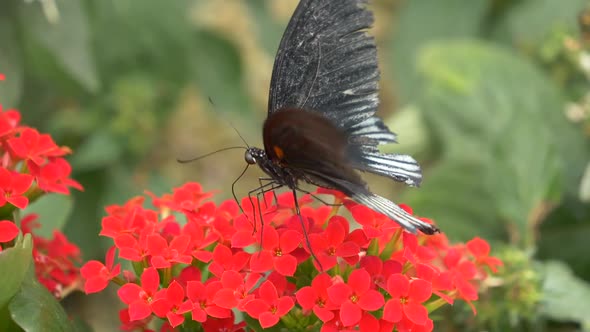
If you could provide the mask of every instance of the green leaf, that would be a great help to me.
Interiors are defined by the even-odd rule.
[[[6,78],[4,81],[0,81],[0,103],[5,107],[14,107],[18,103],[21,93],[23,81],[23,70],[21,62],[21,57],[19,53],[19,48],[15,38],[14,23],[4,18],[0,20],[0,51],[0,73],[4,74]]]
[[[118,160],[122,153],[121,146],[113,136],[109,130],[101,130],[94,133],[83,142],[78,148],[76,154],[71,158],[72,167],[78,171],[84,171],[103,168],[112,164]]]
[[[20,10],[20,18],[29,36],[35,40],[52,54],[61,67],[83,86],[88,90],[93,92],[98,90],[99,84],[92,51],[88,26],[87,16],[83,10],[81,2],[77,1],[55,0],[56,12],[50,11],[39,2],[29,4],[22,2]]]
[[[6,249],[0,252],[0,275],[0,308],[4,307],[5,305],[18,291],[32,262],[32,239],[30,233],[24,236],[20,235],[16,239],[14,247]]]
[[[217,106],[223,111],[246,114],[250,114],[252,103],[242,87],[243,69],[240,54],[236,46],[218,34],[207,30],[200,30],[195,36],[194,44],[200,49],[196,51],[194,65],[194,71],[197,83],[205,96],[211,97]],[[228,91],[233,91],[236,93],[228,93]]]
[[[93,37],[97,45],[107,45],[107,47],[96,48],[96,55],[100,68],[101,76],[108,80],[120,79],[128,73],[140,73],[157,78],[160,88],[164,88],[170,85],[182,85],[190,75],[188,69],[191,58],[193,45],[191,38],[191,33],[194,29],[189,19],[195,2],[186,0],[165,1],[155,0],[147,0],[137,1],[124,0],[120,1],[93,1],[91,8]]]
[[[31,264],[28,270],[25,278],[19,290],[10,302],[8,307],[12,318],[23,330],[39,332],[75,331],[72,323],[69,319],[64,309],[60,304],[45,287],[38,282],[35,275],[35,267]]]
[[[585,279],[590,280],[590,262],[586,254],[580,254],[587,252],[587,243],[590,236],[590,205],[577,201],[576,198],[568,195],[563,199],[563,204],[556,208],[541,225],[540,230],[538,249],[536,255],[541,259],[556,259],[564,262],[568,264],[576,274]]]
[[[39,216],[39,220],[41,227],[35,231],[35,234],[46,238],[52,238],[54,230],[62,230],[70,215],[73,207],[73,200],[71,196],[53,194],[43,195],[43,196],[34,202],[28,205],[26,209],[22,212],[25,214],[36,214]]]
[[[558,6],[554,0],[526,0],[519,3],[507,13],[502,22],[498,24],[498,34],[508,36],[511,42],[521,46],[530,47],[534,46],[540,43],[553,31],[560,31],[577,34],[578,28],[578,21],[577,17],[584,8],[588,4],[588,0],[571,0],[559,2]]]
[[[580,323],[583,331],[590,331],[590,317],[588,314],[590,310],[590,284],[580,279],[573,274],[568,266],[558,261],[550,261],[545,263],[544,268],[545,279],[543,285],[543,291],[544,297],[542,303],[541,312],[548,317],[555,320],[565,322],[575,322]]]
[[[405,1],[394,24],[395,32],[391,34],[392,38],[391,44],[392,63],[390,67],[396,82],[397,92],[402,103],[413,100],[416,92],[420,90],[417,68],[417,61],[420,50],[430,42],[442,39],[461,37],[468,37],[477,35],[480,29],[480,25],[489,4],[486,0],[446,0],[444,1]]]
[[[556,87],[532,65],[501,48],[478,42],[450,41],[433,43],[423,49],[419,58],[419,64],[424,83],[423,93],[418,102],[429,127],[434,142],[442,147],[442,159],[438,167],[444,170],[425,175],[424,188],[413,195],[433,195],[429,198],[414,197],[411,202],[417,202],[420,212],[429,210],[428,205],[436,199],[438,205],[448,207],[446,212],[441,209],[438,214],[428,216],[436,219],[443,225],[457,223],[453,230],[465,227],[462,236],[479,234],[479,225],[483,223],[489,233],[502,234],[507,227],[516,232],[512,235],[523,240],[526,245],[531,245],[532,235],[531,228],[539,221],[536,213],[546,204],[560,197],[562,188],[556,185],[563,180],[564,166],[560,150],[564,145],[576,153],[583,151],[582,140],[570,133],[574,130],[562,115],[563,101]],[[430,193],[427,189],[429,182],[445,186]],[[576,165],[567,165],[567,172],[582,172]]]
[[[590,163],[588,163],[585,170],[580,184],[579,193],[580,198],[583,202],[590,203]]]

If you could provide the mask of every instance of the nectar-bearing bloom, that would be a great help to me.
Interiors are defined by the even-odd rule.
[[[100,275],[87,281],[97,290],[108,280],[121,285],[119,296],[128,307],[126,315],[121,315],[122,327],[147,328],[147,324],[154,319],[161,319],[167,329],[182,329],[189,319],[203,325],[204,331],[221,327],[229,331],[239,331],[248,325],[292,330],[329,331],[357,330],[430,332],[434,325],[430,311],[457,300],[463,300],[471,304],[478,299],[479,284],[502,263],[490,255],[484,240],[478,238],[467,245],[450,244],[444,233],[430,236],[405,233],[397,224],[374,211],[351,202],[336,192],[327,192],[345,208],[353,211],[352,216],[361,227],[351,231],[350,220],[338,214],[340,206],[328,207],[313,203],[311,196],[301,197],[301,217],[295,214],[292,193],[280,194],[275,201],[272,192],[260,197],[260,205],[256,197],[241,199],[244,215],[234,201],[226,201],[218,205],[206,199],[212,196],[196,183],[190,183],[159,197],[148,192],[153,207],[145,207],[148,203],[144,197],[136,197],[121,205],[107,206],[101,234],[111,238],[117,250],[117,259],[131,261],[136,270],[113,275],[117,265],[109,260],[107,264],[90,263],[89,270],[100,271]],[[246,321],[235,321],[234,310],[246,316]]]
[[[50,135],[42,133],[21,123],[21,113],[14,109],[6,109],[0,103],[0,204],[5,220],[1,221],[0,234],[1,249],[7,249],[13,245],[12,241],[20,231],[23,235],[30,234],[33,244],[32,252],[36,279],[58,299],[80,288],[81,280],[78,264],[81,260],[81,253],[77,246],[69,241],[65,235],[58,230],[53,230],[52,237],[48,238],[41,237],[36,233],[40,223],[55,216],[48,215],[24,214],[23,210],[33,201],[41,199],[48,194],[70,195],[69,188],[83,190],[82,185],[70,178],[71,168],[67,160],[61,157],[71,152],[68,148],[58,146]]]

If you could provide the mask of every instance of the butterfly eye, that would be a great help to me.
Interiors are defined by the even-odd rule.
[[[246,162],[251,165],[256,164],[256,160],[252,153],[251,152],[247,150],[245,153],[244,157]]]

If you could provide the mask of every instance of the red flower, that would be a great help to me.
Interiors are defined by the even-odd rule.
[[[400,228],[400,226],[383,214],[376,212],[365,206],[350,202],[347,205],[354,219],[363,226],[363,230],[369,239],[376,238],[393,233],[396,230]]]
[[[81,274],[86,280],[84,287],[86,294],[98,292],[107,287],[109,281],[119,275],[121,268],[119,263],[114,267],[115,248],[113,245],[106,253],[105,265],[98,261],[94,260],[87,262],[80,270]]]
[[[32,175],[36,177],[40,189],[50,192],[60,193],[65,195],[69,195],[69,187],[82,191],[83,187],[77,182],[69,177],[71,173],[71,166],[64,158],[55,158],[50,160],[47,164],[41,166],[33,162],[26,163],[27,164]]]
[[[184,290],[178,282],[172,281],[167,289],[163,289],[159,292],[158,297],[151,305],[151,308],[155,314],[159,317],[168,319],[168,321],[172,327],[176,327],[184,322],[184,316],[181,314],[179,309],[184,301],[185,295]]]
[[[129,312],[126,308],[119,311],[119,318],[122,324],[119,328],[123,331],[136,331],[138,330],[146,332],[152,330],[148,330],[147,327],[151,320],[153,316],[149,316],[144,319],[140,320],[136,320],[132,321],[129,316]]]
[[[1,221],[0,222],[0,243],[12,241],[18,235],[19,231],[19,229],[12,221],[8,220],[3,220]],[[0,251],[2,251],[2,247],[0,245]]]
[[[212,261],[209,267],[209,271],[214,275],[220,279],[224,271],[233,270],[231,271],[241,272],[245,268],[249,261],[251,255],[243,251],[239,251],[232,253],[231,249],[223,245],[217,245],[213,252],[213,256]]]
[[[4,168],[0,168],[0,206],[10,203],[18,208],[23,209],[28,205],[29,200],[24,194],[31,186],[33,179],[32,175],[18,173],[9,171]]]
[[[169,244],[160,234],[154,234],[147,237],[148,252],[151,256],[151,262],[152,266],[159,269],[164,268],[168,268],[172,266],[172,263],[177,263],[190,264],[193,258],[189,255],[185,254],[190,240],[190,237],[186,235],[182,235],[174,238]]]
[[[5,75],[2,73],[0,73],[0,81],[4,81],[5,79]]]
[[[324,322],[328,322],[334,318],[334,314],[333,311],[338,309],[339,307],[332,302],[328,296],[327,290],[332,284],[332,279],[327,273],[322,273],[317,275],[312,282],[311,286],[307,286],[300,289],[296,294],[296,298],[298,302],[304,310],[312,310],[317,317]]]
[[[220,319],[216,318],[210,318],[206,321],[202,323],[202,325],[204,332],[245,332],[244,328],[246,324],[245,320],[238,324],[235,324],[235,317],[234,313],[230,310],[230,317]]]
[[[141,286],[133,283],[128,283],[124,285],[118,290],[118,294],[122,302],[129,305],[129,316],[132,321],[144,319],[152,313],[151,305],[159,288],[159,276],[157,270],[152,267],[144,270],[141,277]]]
[[[344,218],[340,216],[335,216],[330,219],[327,227],[323,232],[309,235],[311,245],[324,270],[329,270],[337,264],[337,258],[340,257],[353,264],[357,262],[361,249],[359,244],[352,240],[348,239],[349,232],[348,221]]]
[[[386,288],[387,281],[390,275],[402,272],[402,265],[400,262],[393,260],[388,260],[384,262],[378,257],[369,255],[362,258],[359,265],[360,267],[365,269],[370,275],[373,283],[381,288]]]
[[[258,201],[256,197],[246,197],[242,199],[241,203],[244,213],[234,220],[234,226],[236,231],[231,238],[231,246],[234,248],[243,248],[255,243],[257,239],[252,235],[256,233],[258,237],[261,232],[261,217],[265,222],[265,227],[269,227],[268,225],[277,213],[276,207],[268,205]],[[272,191],[264,195],[264,201],[269,202],[272,200]]]
[[[384,299],[382,294],[375,290],[371,289],[371,278],[368,272],[363,269],[357,269],[350,274],[347,284],[343,283],[337,283],[328,288],[328,293],[329,297],[340,309],[340,319],[345,326],[352,326],[357,324],[361,319],[365,311],[375,311],[382,307],[384,303]]]
[[[285,276],[292,276],[297,268],[297,259],[290,253],[296,249],[301,242],[302,237],[300,233],[290,230],[285,231],[280,235],[274,227],[267,226],[264,230],[262,241],[262,251],[251,256],[250,265],[253,272],[265,272],[273,268],[279,273]]]
[[[384,306],[383,319],[392,322],[399,322],[405,318],[418,325],[425,325],[428,319],[428,312],[422,304],[432,296],[432,287],[430,283],[421,279],[408,280],[407,276],[400,274],[394,274],[389,277],[387,284],[387,290],[391,297]]]
[[[212,193],[204,192],[202,191],[202,187],[199,183],[193,182],[189,182],[178,188],[175,188],[172,195],[169,194],[165,195],[161,198],[154,198],[153,202],[156,207],[167,207],[173,210],[184,213],[190,218],[196,216],[202,205],[202,201],[212,196]]]
[[[488,266],[492,272],[496,273],[498,269],[496,268],[503,265],[503,263],[499,258],[489,256],[490,251],[490,247],[488,243],[484,240],[478,237],[477,237],[467,242],[466,246],[475,258],[476,260],[476,264],[480,266]]]
[[[252,317],[258,319],[263,328],[267,328],[277,324],[280,318],[288,313],[294,305],[294,302],[292,298],[287,296],[279,297],[275,286],[269,281],[265,281],[258,290],[258,298],[248,302],[245,306],[246,312]]]
[[[140,203],[135,199],[131,199],[124,207],[114,206],[108,207],[107,210],[111,215],[104,217],[101,224],[102,227],[100,235],[110,237],[114,239],[123,234],[130,234],[145,233],[146,229],[149,225],[155,225],[158,220],[158,215],[153,211],[143,209]]]
[[[30,128],[24,128],[19,137],[9,139],[7,142],[9,147],[12,151],[14,156],[24,160],[30,160],[38,166],[42,166],[48,157],[60,157],[70,152],[69,149],[57,146],[49,134],[40,134],[36,129]]]
[[[8,220],[3,220],[1,221],[0,222],[0,243],[3,242],[8,242],[12,240],[17,236],[19,232],[19,228],[12,221]]]
[[[206,250],[210,245],[218,241],[219,237],[217,234],[210,232],[206,232],[207,227],[205,227],[196,222],[191,220],[183,227],[182,232],[184,234],[190,236],[189,251],[193,257],[197,259],[202,262],[209,262],[212,257],[212,253]]]
[[[119,257],[125,259],[136,262],[138,262],[142,260],[148,255],[147,250],[147,234],[141,233],[138,241],[134,236],[128,234],[124,234],[119,236],[115,238],[115,245],[119,250]]]
[[[18,126],[21,116],[19,112],[15,110],[11,110],[3,111],[0,103],[0,138],[4,138],[15,133],[15,130]]]
[[[447,254],[444,258],[444,262],[448,270],[441,273],[439,280],[444,281],[444,284],[451,285],[452,289],[456,289],[459,293],[459,297],[468,303],[475,315],[476,310],[471,301],[478,300],[478,295],[477,288],[469,282],[477,275],[477,269],[474,263],[470,261],[464,260],[459,250],[455,248],[451,248],[447,253]]]
[[[229,270],[224,272],[222,276],[221,281],[223,288],[217,292],[214,298],[214,303],[220,307],[230,309],[236,308],[243,312],[245,304],[254,298],[254,295],[250,293],[251,291],[261,278],[261,275],[255,273],[251,273],[245,278],[238,272]]]
[[[186,292],[189,299],[181,305],[179,312],[183,313],[191,311],[193,320],[201,323],[206,321],[208,316],[219,318],[225,318],[230,317],[231,311],[230,309],[220,307],[214,303],[214,298],[216,294],[223,287],[220,281],[214,281],[210,282],[205,285],[199,281],[189,281],[187,284]]]

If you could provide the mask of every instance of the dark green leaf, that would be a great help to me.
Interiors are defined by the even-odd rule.
[[[475,36],[479,31],[481,21],[485,14],[489,2],[484,0],[446,0],[444,1],[405,1],[400,11],[396,24],[394,24],[395,33],[390,34],[394,37],[391,42],[393,60],[391,67],[396,83],[396,92],[403,103],[413,100],[416,92],[420,90],[416,62],[421,48],[433,41],[449,38]]]
[[[13,22],[2,17],[0,20],[0,71],[6,77],[4,81],[0,81],[0,103],[5,107],[14,107],[18,103],[21,93],[23,77],[23,70],[19,53],[19,48],[14,35]]]
[[[108,130],[96,131],[82,143],[78,148],[76,154],[71,158],[72,167],[78,171],[83,171],[103,168],[112,164],[118,160],[122,153],[120,145],[112,134]]]
[[[541,225],[540,230],[537,256],[542,259],[557,259],[568,264],[576,274],[585,279],[590,281],[590,261],[585,253],[588,247],[587,243],[590,238],[590,205],[581,203],[574,197],[566,196],[562,204],[549,215],[546,221]]]
[[[36,235],[47,238],[52,238],[54,230],[62,230],[70,215],[73,207],[73,200],[71,196],[55,194],[42,195],[43,196],[31,204],[24,210],[24,214],[29,214],[33,213],[38,215],[41,226],[35,233]]]
[[[573,132],[562,113],[563,102],[557,89],[535,67],[502,49],[481,43],[465,41],[448,41],[429,45],[420,53],[419,64],[424,80],[423,94],[419,102],[435,142],[442,147],[441,170],[425,177],[424,188],[431,182],[445,192],[438,193],[420,189],[416,195],[433,195],[435,198],[416,198],[420,208],[428,209],[425,203],[449,207],[446,212],[428,216],[439,220],[441,224],[458,223],[453,229],[465,227],[463,235],[476,235],[480,231],[473,225],[495,226],[491,233],[501,234],[508,225],[528,245],[533,235],[530,228],[537,220],[536,213],[547,201],[554,201],[561,193],[556,187],[563,177],[563,167],[560,149],[565,144],[577,154],[583,149],[581,141],[568,133],[557,137],[555,133]],[[568,172],[581,172],[569,165]],[[467,163],[472,170],[463,168]],[[473,214],[461,212],[473,210]]]
[[[32,262],[32,240],[30,234],[24,235],[26,236],[19,235],[16,240],[14,247],[6,249],[0,252],[0,275],[0,308],[4,307],[11,297],[15,295],[18,291]]]
[[[14,321],[22,328],[26,331],[43,332],[73,331],[75,330],[72,324],[63,308],[47,289],[38,282],[35,275],[35,268],[31,264],[25,278],[19,290],[9,303],[9,310]]]
[[[590,311],[590,285],[577,277],[573,274],[568,266],[558,261],[550,261],[544,264],[544,273],[545,279],[543,285],[543,292],[544,296],[542,303],[541,312],[548,317],[555,320],[565,322],[575,322],[580,323],[583,331],[590,331],[590,317],[588,314]]]
[[[56,12],[46,12],[40,2],[34,2],[30,4],[23,2],[21,6],[20,19],[28,34],[32,38],[49,51],[64,70],[89,91],[97,91],[99,83],[90,42],[90,38],[86,13],[82,9],[81,1],[55,0]]]

